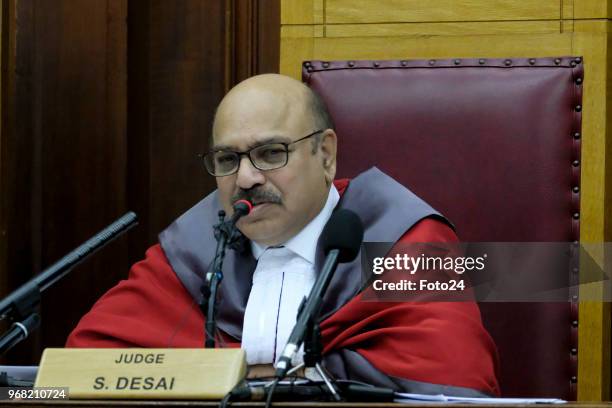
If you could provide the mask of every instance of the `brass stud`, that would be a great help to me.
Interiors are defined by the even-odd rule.
[[[529,64],[531,65],[535,65],[536,61],[536,60],[532,58],[530,59],[529,60]]]
[[[433,65],[437,62],[436,61],[432,59],[433,60],[429,60],[429,65]]]
[[[575,61],[571,61],[570,64],[571,67],[575,67],[577,65]]]
[[[572,383],[577,383],[577,378],[576,376],[572,376],[570,380],[571,380]]]
[[[554,60],[554,62],[557,66],[558,65],[561,63],[561,59],[558,59],[558,58]]]
[[[454,62],[455,65],[459,65],[461,62],[461,60],[459,59],[455,59]]]
[[[578,327],[578,320],[573,320],[571,324],[573,328],[574,327]]]
[[[349,61],[348,64],[349,67],[354,67],[355,63],[354,61]]]
[[[580,132],[576,132],[573,134],[573,138],[575,139],[579,139],[581,138],[581,134]]]
[[[305,67],[309,67],[311,66],[311,62],[307,61],[305,63],[304,61],[304,65]]]
[[[583,60],[579,57],[578,57],[573,60],[577,63],[575,64],[580,64],[582,61]]]
[[[485,59],[479,59],[479,63],[480,65],[484,65],[486,61]]]
[[[578,85],[582,84],[583,80],[582,78],[578,77],[577,79],[576,77],[575,83]]]
[[[504,62],[506,66],[510,66],[512,63],[512,61],[508,59],[506,60],[504,61],[506,62]]]
[[[579,214],[580,213],[576,212],[573,214],[573,218],[576,220],[580,219],[579,218]]]
[[[579,160],[574,160],[572,164],[573,166],[574,167],[578,167],[580,164]]]
[[[578,351],[577,352],[577,348],[571,348],[570,353],[573,355],[577,355]]]
[[[323,68],[328,68],[330,64],[328,63],[330,62],[323,62],[322,64]]]
[[[575,110],[577,112],[581,112],[582,108],[582,106],[580,105],[576,105]]]
[[[407,61],[403,60],[400,62],[402,66],[407,66]]]
[[[379,67],[380,63],[376,61],[374,62],[373,63],[374,68],[375,67]]]
[[[574,186],[572,189],[573,192],[575,193],[579,193],[580,189],[578,186]]]

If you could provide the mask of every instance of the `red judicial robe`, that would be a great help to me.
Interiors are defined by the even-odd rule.
[[[478,306],[472,302],[381,302],[361,301],[361,294],[349,301],[335,313],[321,323],[324,355],[340,350],[351,350],[366,359],[375,369],[388,376],[419,382],[466,388],[492,395],[500,395],[496,377],[498,362],[496,347],[482,324]],[[67,340],[66,347],[89,347],[110,348],[129,347],[168,348],[172,347],[193,348],[203,347],[204,318],[197,303],[187,291],[174,272],[158,243],[149,249],[143,261],[137,263],[131,268],[128,279],[122,281],[97,301],[90,312],[84,316]],[[400,243],[421,242],[458,242],[457,237],[451,228],[436,219],[426,218],[414,225],[401,238]],[[239,341],[225,334],[220,342],[223,347],[240,347]],[[345,180],[335,182],[341,195],[349,182]]]

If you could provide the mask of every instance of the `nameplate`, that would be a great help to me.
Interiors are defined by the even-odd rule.
[[[245,351],[240,349],[71,349],[48,348],[44,351],[34,387],[67,387],[70,399],[220,399],[245,377],[246,370]]]

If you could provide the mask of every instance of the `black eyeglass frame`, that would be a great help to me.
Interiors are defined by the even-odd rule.
[[[289,146],[310,138],[327,130],[328,129],[320,129],[292,142],[278,142],[268,143],[256,146],[246,151],[242,152],[221,149],[211,150],[204,154],[198,154],[198,157],[203,161],[206,171],[211,175],[215,177],[224,177],[236,174],[239,170],[242,156],[246,155],[253,166],[260,171],[267,171],[276,170],[284,167],[288,164],[289,156]],[[251,151],[270,145],[283,145],[285,152],[285,159],[283,164],[277,167],[264,169],[257,166],[251,156]],[[207,162],[206,156],[207,157],[219,152],[223,152],[236,154],[238,157],[238,164],[233,172],[222,175],[215,175],[206,164]]]

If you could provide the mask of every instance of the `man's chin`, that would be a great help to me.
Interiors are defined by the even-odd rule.
[[[238,227],[243,234],[250,240],[266,245],[276,245],[276,242],[271,243],[274,238],[272,237],[277,237],[281,227],[278,217],[257,217],[259,218],[247,219],[241,219],[238,224]]]

